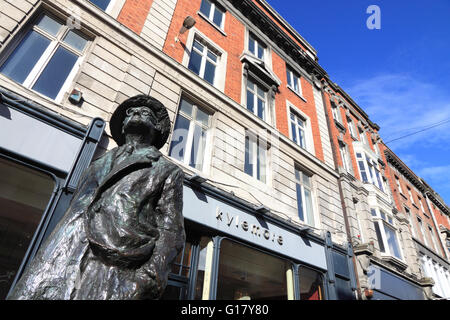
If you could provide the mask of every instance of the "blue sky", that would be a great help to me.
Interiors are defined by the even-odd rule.
[[[342,87],[366,112],[372,120],[381,126],[380,134],[389,147],[420,177],[424,178],[443,199],[450,206],[450,0],[370,0],[329,0],[315,1],[293,0],[267,0],[270,5],[318,51],[319,63],[327,72],[332,80]],[[381,30],[369,30],[365,24],[370,15],[366,11],[370,5],[378,5],[381,11]],[[390,141],[440,123],[437,127],[394,141]]]

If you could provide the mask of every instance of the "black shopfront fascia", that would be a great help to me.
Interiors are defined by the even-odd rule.
[[[169,274],[169,285],[183,287],[184,293],[180,293],[180,299],[195,300],[195,288],[197,281],[197,272],[200,251],[199,240],[202,236],[210,237],[213,242],[213,258],[211,272],[211,281],[209,293],[209,300],[215,300],[217,295],[217,285],[218,281],[220,249],[222,240],[229,240],[269,255],[289,261],[293,267],[294,291],[294,300],[300,300],[300,292],[299,271],[302,266],[318,272],[322,274],[324,294],[324,299],[331,300],[355,300],[356,280],[353,265],[353,252],[350,243],[345,248],[332,243],[330,232],[326,232],[325,239],[311,233],[303,233],[302,236],[323,246],[325,251],[327,270],[321,269],[309,264],[255,245],[235,238],[230,235],[186,219],[185,226],[187,237],[187,241],[191,241],[191,256],[189,268],[189,274],[186,278],[173,274]],[[184,185],[194,189],[199,193],[203,193],[245,211],[255,210],[252,205],[234,196],[205,183],[198,184],[185,177]],[[287,222],[275,216],[264,213],[257,213],[271,222],[290,230],[299,233],[298,227]]]
[[[0,86],[0,102],[2,109],[2,116],[8,119],[8,112],[13,110],[39,121],[44,125],[50,126],[58,129],[65,133],[80,139],[80,146],[76,155],[68,172],[57,168],[53,166],[35,159],[30,158],[22,154],[0,147],[0,158],[7,160],[52,177],[55,183],[54,189],[49,201],[43,213],[40,221],[10,288],[10,293],[26,267],[36,253],[43,242],[52,231],[63,215],[68,207],[82,173],[89,165],[93,157],[104,131],[105,121],[100,118],[94,118],[88,127],[83,126],[48,110],[34,102],[28,100]]]

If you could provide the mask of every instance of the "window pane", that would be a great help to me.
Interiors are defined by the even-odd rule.
[[[290,263],[284,260],[241,245],[228,240],[223,240],[221,243],[217,289],[217,299],[220,300],[226,299],[231,300],[287,300],[287,270],[291,268]]]
[[[256,53],[255,50],[255,42],[254,40],[250,35],[249,40],[249,51],[254,54]]]
[[[300,128],[299,129],[299,141],[300,145],[302,148],[306,148],[305,136],[304,132],[305,131]]]
[[[89,1],[97,6],[104,11],[106,10],[111,0],[89,0]]]
[[[59,47],[47,65],[34,85],[33,89],[53,99],[55,99],[61,88],[75,64],[79,56],[77,56],[66,49]]]
[[[46,207],[51,197],[54,185],[54,181],[49,177],[38,172],[12,162],[0,159],[0,268],[0,299],[5,299],[12,282],[28,248]]]
[[[300,300],[324,300],[323,293],[323,279],[322,274],[314,270],[301,266],[299,269],[300,296]]]
[[[197,108],[196,121],[200,122],[203,126],[208,126],[209,124],[209,115],[205,112],[200,109]]]
[[[41,18],[41,19],[37,25],[39,28],[44,30],[54,36],[57,34],[61,27],[61,24],[53,19],[45,15]]]
[[[175,124],[174,130],[172,135],[172,139],[170,148],[169,155],[170,156],[180,161],[183,161],[186,149],[187,136],[188,136],[190,121],[184,117],[178,114]]]
[[[186,100],[183,99],[181,102],[180,108],[180,112],[182,112],[191,118],[192,114],[193,105]]]
[[[305,200],[305,209],[307,217],[307,223],[310,225],[314,225],[314,219],[312,207],[312,200],[310,190],[309,190],[306,188],[304,188]]]
[[[72,31],[69,31],[66,36],[65,36],[63,41],[69,45],[76,50],[80,51],[81,53],[85,47],[87,42],[88,41],[76,33]]]
[[[198,75],[200,74],[200,72],[202,56],[198,54],[195,50],[192,50],[188,67],[188,69],[193,71],[194,72]]]
[[[203,78],[211,84],[214,84],[215,69],[215,65],[211,63],[208,61],[206,61],[205,71],[204,76]]]
[[[216,7],[214,13],[213,20],[214,24],[215,24],[220,27],[222,26],[223,13]]]
[[[258,145],[258,179],[263,182],[265,183],[266,181],[266,144],[264,143],[259,142]]]
[[[257,53],[258,58],[263,59],[264,53],[264,48],[260,45],[258,43],[258,55]]]
[[[296,185],[297,199],[297,203],[299,219],[302,221],[305,221],[304,215],[303,202],[301,190],[301,185],[297,183]]]
[[[50,43],[50,40],[42,36],[34,31],[30,31],[5,62],[0,69],[0,72],[6,76],[22,84],[31,71]]]
[[[297,132],[297,128],[295,124],[296,123],[291,122],[291,128],[292,134],[292,138],[295,143],[299,143],[297,141],[297,135],[296,130]]]
[[[384,253],[385,251],[385,249],[382,238],[381,233],[378,222],[374,222],[374,225],[378,242],[380,250],[380,251]]]
[[[210,238],[206,237],[202,237],[200,242],[199,245],[199,251],[200,251],[198,260],[197,277],[195,289],[195,300],[199,300],[202,299],[203,292],[204,278],[205,270],[206,266],[207,246],[207,245],[211,240]],[[209,282],[206,283],[209,284]]]
[[[213,51],[208,50],[207,54],[208,58],[210,58],[212,61],[217,62],[217,55],[212,52]]]
[[[250,175],[251,176],[253,176],[253,144],[248,136],[246,136],[245,139],[245,157],[244,172]]]
[[[195,124],[193,139],[192,149],[191,154],[190,161],[189,165],[199,170],[202,170],[203,166],[203,161],[204,153],[206,142],[206,131],[201,128],[200,126],[196,125]]]
[[[201,12],[207,16],[208,18],[210,13],[211,8],[211,4],[210,2],[206,0],[202,0],[201,6],[200,8],[200,12]]]
[[[257,100],[258,104],[258,111],[257,113],[258,117],[264,120],[265,118],[265,102],[263,100],[259,99]]]
[[[400,259],[401,259],[400,251],[399,248],[395,232],[392,228],[385,224],[384,227],[386,234],[387,241],[389,248],[391,254]]]
[[[291,73],[287,68],[286,72],[287,82],[288,86],[292,86],[291,79]]]
[[[254,94],[250,91],[247,88],[247,109],[251,111],[253,114],[254,110]]]
[[[298,79],[295,75],[293,80],[294,82],[294,90],[297,92],[299,92],[299,88]]]
[[[302,176],[302,181],[303,185],[308,186],[306,187],[311,187],[310,181],[310,177],[303,173]]]

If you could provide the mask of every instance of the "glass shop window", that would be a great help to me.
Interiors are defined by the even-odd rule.
[[[217,300],[286,300],[293,294],[288,292],[288,287],[292,287],[292,266],[290,262],[264,253],[228,240],[223,240],[221,244],[218,278],[217,289]],[[288,280],[290,285],[288,286]]]
[[[52,195],[55,182],[51,177],[21,165],[6,160],[0,159],[0,299],[5,299],[6,296],[18,270],[48,203]]]
[[[306,267],[300,266],[299,271],[300,295],[300,300],[324,300],[323,279],[323,275],[319,272]]]

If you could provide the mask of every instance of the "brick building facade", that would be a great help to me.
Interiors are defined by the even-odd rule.
[[[419,299],[447,296],[447,283],[434,288],[430,277],[443,281],[448,273],[448,208],[429,186],[408,169],[383,143],[378,134],[379,127],[320,67],[315,49],[263,0],[228,1],[192,0],[29,0],[17,1],[1,0],[0,53],[1,127],[12,139],[0,145],[2,170],[13,172],[20,178],[12,193],[12,178],[1,180],[0,199],[12,209],[2,213],[1,225],[10,236],[14,250],[2,249],[2,269],[8,280],[2,290],[4,297],[64,212],[76,185],[78,175],[90,162],[116,146],[111,138],[107,122],[115,108],[127,98],[139,94],[148,94],[160,100],[168,109],[172,127],[168,142],[160,151],[181,166],[186,176],[184,190],[185,207],[183,212],[188,235],[184,253],[178,257],[171,274],[165,298],[209,299],[258,298],[287,299],[360,299],[377,298]],[[405,212],[406,206],[434,233],[425,241],[414,233]],[[416,206],[396,191],[396,177],[411,189]],[[423,270],[424,255],[438,261],[439,271]],[[397,290],[386,287],[386,282],[399,284]],[[36,182],[27,190],[27,178]],[[14,211],[21,212],[20,219],[10,215]]]

